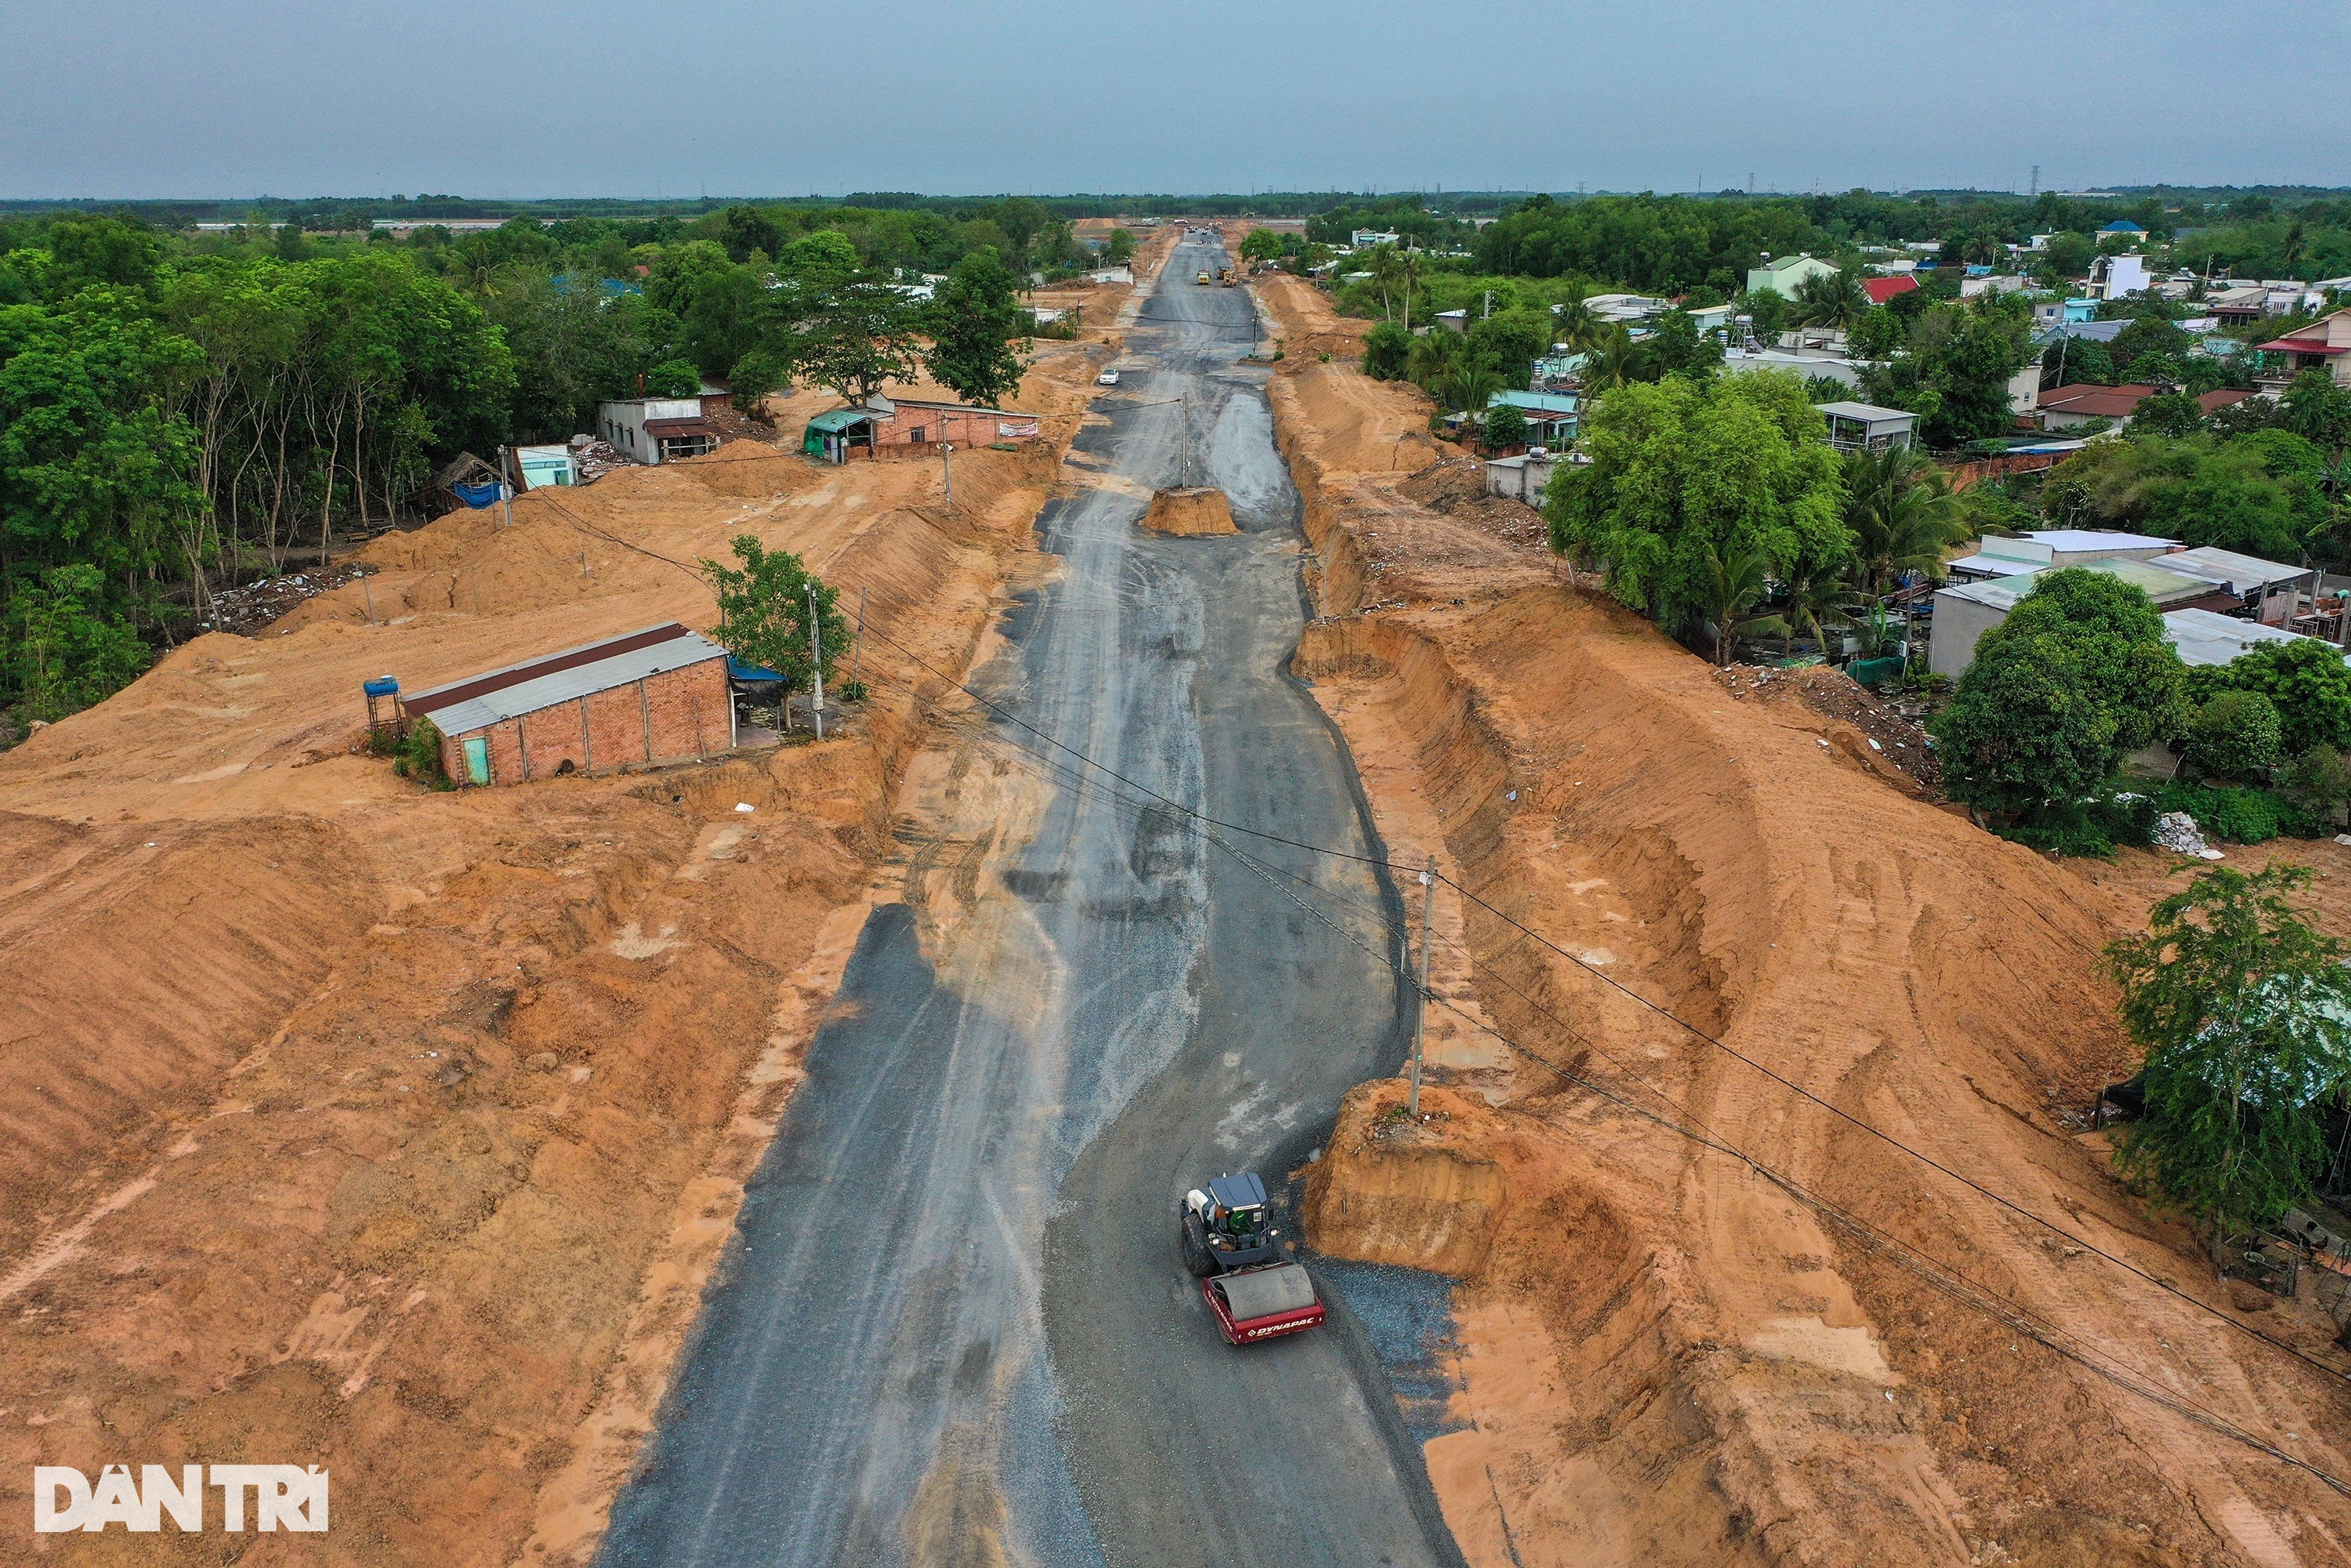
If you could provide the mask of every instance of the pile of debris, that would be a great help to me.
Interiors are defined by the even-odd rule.
[[[1794,694],[1814,711],[1854,726],[1865,735],[1873,749],[1917,782],[1925,792],[1940,789],[1941,767],[1925,728],[1881,701],[1844,673],[1823,664],[1793,667],[1736,665],[1716,671],[1717,678],[1733,696],[1743,699]]]
[[[2185,811],[2171,811],[2157,817],[2152,835],[2154,843],[2158,847],[2199,859],[2215,860],[2224,858],[2222,852],[2211,848],[2202,835],[2194,819]]]
[[[199,622],[205,630],[251,636],[308,599],[373,573],[378,569],[357,561],[346,561],[321,568],[283,574],[214,594],[212,618]]]
[[[590,435],[575,435],[570,440],[569,446],[576,485],[587,485],[617,469],[639,465],[635,461],[600,438]]]

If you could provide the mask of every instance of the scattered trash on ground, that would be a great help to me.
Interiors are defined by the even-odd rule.
[[[1851,724],[1861,732],[1872,749],[1917,782],[1924,794],[1940,787],[1940,764],[1924,727],[1879,699],[1844,674],[1821,664],[1794,667],[1733,665],[1715,671],[1716,677],[1733,696],[1771,698],[1792,693],[1815,712]]]
[[[214,615],[212,620],[199,622],[204,629],[250,636],[308,600],[373,573],[375,568],[352,560],[321,568],[279,575],[214,594]]]

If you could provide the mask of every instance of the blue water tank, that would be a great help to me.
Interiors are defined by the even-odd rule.
[[[387,675],[366,680],[363,684],[363,694],[369,697],[396,696],[400,691],[396,678]]]

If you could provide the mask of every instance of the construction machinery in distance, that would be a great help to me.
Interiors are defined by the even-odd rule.
[[[1228,1343],[1238,1346],[1301,1332],[1322,1324],[1327,1316],[1305,1268],[1287,1260],[1280,1233],[1269,1225],[1267,1190],[1259,1176],[1247,1172],[1213,1177],[1205,1190],[1195,1188],[1186,1193],[1179,1209],[1182,1253],[1187,1271],[1200,1280],[1202,1292]]]
[[[1196,279],[1196,284],[1203,286],[1208,285],[1211,281],[1211,274],[1207,269],[1203,268],[1198,271]]]
[[[1230,287],[1235,286],[1236,280],[1234,269],[1228,266],[1218,268],[1217,280],[1222,287]]]

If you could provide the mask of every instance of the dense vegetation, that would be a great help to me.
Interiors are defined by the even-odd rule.
[[[2216,867],[2154,905],[2147,934],[2112,944],[2108,962],[2123,989],[2123,1021],[2144,1051],[2145,1116],[2122,1131],[2117,1164],[2190,1216],[2210,1239],[2246,1237],[2312,1197],[2330,1158],[2325,1112],[2351,1078],[2351,948],[2320,931],[2300,899],[2314,874],[2306,867],[2275,864],[2250,874]]]
[[[222,583],[284,568],[298,551],[327,551],[332,534],[412,514],[429,475],[455,454],[588,430],[597,402],[638,392],[690,395],[703,377],[731,378],[745,399],[798,382],[860,395],[921,361],[966,396],[994,401],[1018,384],[1019,277],[1081,266],[1088,253],[1042,203],[1016,199],[898,209],[737,205],[704,214],[514,220],[494,230],[313,236],[297,225],[183,235],[120,217],[67,214],[0,220],[0,721],[9,731],[96,702],[143,669],[152,647],[203,625]],[[916,274],[945,275],[931,306],[907,282]]]

